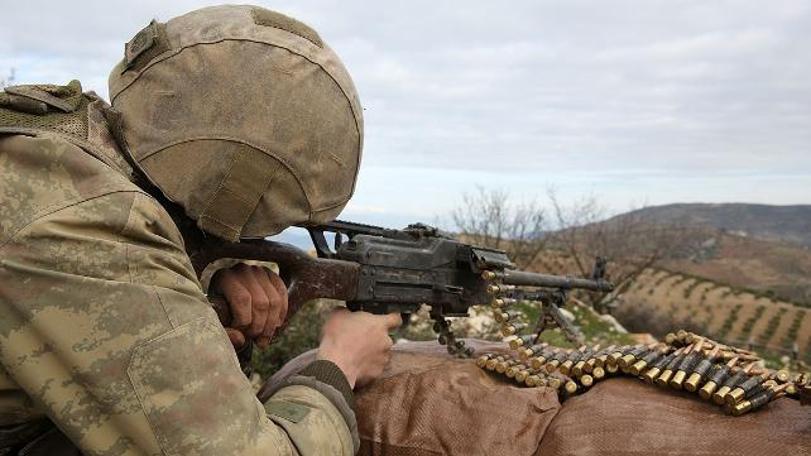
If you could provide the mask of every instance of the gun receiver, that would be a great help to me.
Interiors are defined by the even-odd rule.
[[[329,224],[307,227],[319,258],[314,258],[294,246],[272,241],[253,240],[234,243],[207,241],[191,253],[192,263],[199,274],[210,263],[220,258],[239,258],[274,262],[279,265],[281,276],[288,287],[289,302],[288,319],[304,302],[318,298],[329,298],[345,301],[349,310],[361,310],[373,313],[414,312],[423,304],[430,304],[432,317],[465,316],[471,306],[488,304],[493,301],[493,283],[499,283],[500,296],[524,300],[528,291],[516,287],[551,289],[556,293],[538,291],[533,294],[535,298],[556,307],[561,305],[567,291],[574,289],[610,292],[614,286],[596,272],[591,279],[558,276],[517,270],[504,251],[474,246],[456,240],[436,229],[422,224],[411,225],[402,231],[338,221]],[[212,300],[222,320],[230,320],[227,307],[221,300]],[[333,233],[336,239],[331,249],[324,233]],[[604,263],[599,262],[595,271],[604,270]]]

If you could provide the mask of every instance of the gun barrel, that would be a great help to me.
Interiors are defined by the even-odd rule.
[[[582,289],[594,291],[608,292],[612,291],[614,287],[612,283],[604,280],[595,280],[564,276],[560,276],[507,269],[500,274],[503,283],[511,285],[537,287],[567,289]]]

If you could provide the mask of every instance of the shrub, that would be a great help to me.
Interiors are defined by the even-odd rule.
[[[754,314],[750,318],[745,321],[741,331],[741,335],[740,336],[742,340],[746,340],[750,335],[752,331],[754,325],[762,316],[766,309],[764,305],[759,305],[755,310]]]
[[[766,329],[757,337],[759,342],[764,345],[771,339],[779,325],[783,315],[787,312],[787,308],[781,307],[768,321]]]
[[[707,328],[706,323],[698,321],[690,317],[679,318],[675,317],[672,313],[665,315],[650,307],[646,306],[623,306],[617,310],[616,315],[617,319],[631,332],[648,332],[659,338],[663,337],[668,333],[679,329],[683,329],[701,334],[706,333]]]
[[[788,349],[792,349],[796,341],[801,324],[807,312],[804,310],[797,309],[795,312],[794,317],[786,335],[781,342],[782,346]]]
[[[741,308],[742,308],[742,304],[739,303],[733,308],[727,316],[718,332],[717,337],[722,340],[726,338],[732,327],[737,320],[738,314]]]

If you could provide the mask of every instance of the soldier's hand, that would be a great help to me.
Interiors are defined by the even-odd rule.
[[[241,348],[247,340],[252,340],[261,348],[267,348],[276,329],[284,322],[288,308],[288,299],[286,286],[277,274],[263,267],[247,265],[242,263],[230,268],[218,271],[212,280],[211,288],[214,293],[222,295],[228,303],[231,311],[232,319],[231,325],[225,329],[234,347]]]
[[[321,343],[318,350],[318,358],[332,361],[341,369],[352,387],[366,383],[381,375],[390,357],[390,349],[393,343],[388,333],[402,324],[401,314],[375,315],[365,312],[351,312],[344,308],[340,308],[333,311],[323,327]]]

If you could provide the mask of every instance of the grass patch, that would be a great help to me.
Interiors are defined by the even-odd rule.
[[[633,339],[629,334],[617,332],[610,324],[605,322],[589,310],[577,305],[570,304],[565,308],[575,316],[575,323],[583,334],[586,344],[592,345],[597,344],[604,346],[615,344],[620,345],[635,343]],[[558,328],[543,332],[540,339],[554,346],[567,347],[574,347]],[[519,303],[514,307],[521,311],[533,326],[540,314],[539,306],[528,303]]]

